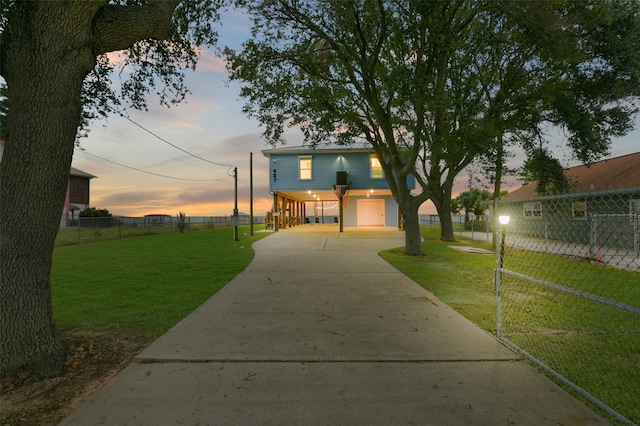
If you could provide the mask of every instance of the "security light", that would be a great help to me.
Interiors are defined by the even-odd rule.
[[[503,216],[499,216],[499,221],[501,225],[508,225],[510,219],[511,218],[507,215]]]

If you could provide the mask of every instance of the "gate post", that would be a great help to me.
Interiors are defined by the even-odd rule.
[[[497,311],[496,313],[497,317],[497,338],[502,341],[502,318],[501,295],[501,282],[504,259],[506,228],[509,222],[509,216],[501,215],[503,216],[499,216],[500,230],[500,242],[496,246],[496,267],[494,275],[494,282],[496,295]]]

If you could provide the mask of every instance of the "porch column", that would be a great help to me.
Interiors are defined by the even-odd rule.
[[[281,196],[282,203],[280,207],[280,218],[278,221],[278,226],[281,226],[284,230],[287,226],[287,198],[283,196],[282,198]]]
[[[273,197],[272,218],[273,228],[274,232],[278,231],[279,218],[276,214],[278,210],[278,193],[274,191]]]

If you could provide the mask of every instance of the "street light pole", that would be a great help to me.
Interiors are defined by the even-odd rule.
[[[250,155],[250,235],[253,236],[254,234],[254,225],[253,192],[253,152],[251,152]]]
[[[234,219],[233,217],[234,229],[234,241],[239,241],[238,232],[238,185],[237,170],[237,166],[234,169],[234,206],[233,213]]]

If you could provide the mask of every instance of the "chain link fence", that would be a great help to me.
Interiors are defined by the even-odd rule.
[[[496,215],[509,217],[509,222],[501,228],[497,250],[495,283],[498,299],[498,338],[528,358],[621,423],[640,424],[640,295],[640,188],[629,189],[503,201],[498,204]]]
[[[56,240],[56,246],[60,246],[118,239],[141,236],[176,232],[180,232],[180,227],[184,225],[184,231],[190,231],[200,229],[213,229],[235,226],[234,216],[186,216],[182,224],[179,217],[175,217],[168,215],[150,215],[142,217],[127,217],[123,216],[103,217],[84,217],[71,221],[71,226],[60,228]],[[248,226],[250,222],[250,216],[240,214],[238,218],[238,226]],[[264,216],[254,216],[254,224],[264,224]]]
[[[470,214],[466,215],[462,214],[451,214],[454,232],[460,235],[466,235],[475,238],[474,233],[487,234],[480,239],[488,239],[488,235],[492,234],[492,224],[490,216],[486,215],[478,215]],[[440,229],[441,224],[439,216],[436,214],[419,214],[419,220],[420,226],[431,229]]]

